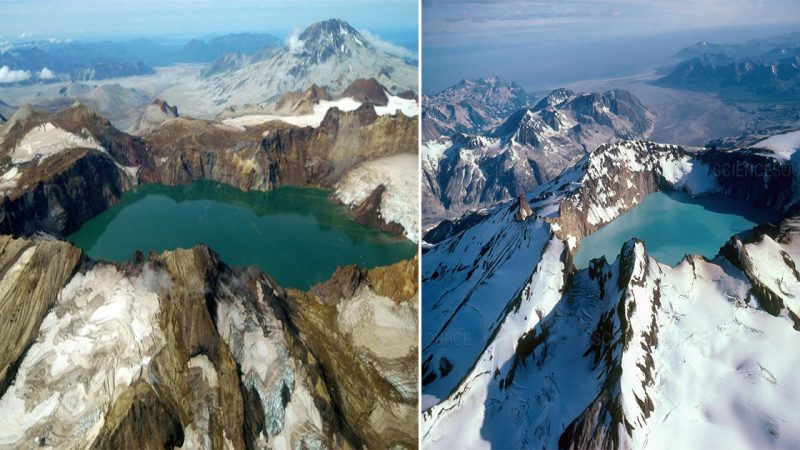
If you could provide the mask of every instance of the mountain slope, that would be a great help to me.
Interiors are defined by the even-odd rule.
[[[486,206],[515,197],[555,177],[565,168],[602,143],[646,137],[652,129],[653,117],[636,97],[626,91],[615,90],[604,93],[578,94],[562,88],[552,92],[533,107],[520,109],[491,131],[481,136],[458,134],[423,144],[422,160],[423,180],[423,215],[425,224],[431,224],[449,217],[455,217],[467,210]]]
[[[203,448],[325,447],[342,448],[413,446],[416,442],[416,404],[415,367],[416,262],[410,262],[364,271],[348,266],[335,279],[316,287],[314,292],[286,291],[258,270],[228,268],[211,250],[202,246],[138,258],[123,265],[88,261],[79,250],[64,242],[36,242],[0,236],[0,259],[4,264],[2,280],[2,316],[19,318],[15,325],[3,325],[4,350],[0,365],[0,445],[18,447],[31,442],[52,447],[153,448],[176,446]],[[388,335],[396,339],[391,349],[363,348],[363,344]],[[327,351],[348,359],[347,367],[337,366]],[[395,325],[389,328],[377,321],[371,307]],[[352,317],[361,317],[358,334],[351,337]],[[366,407],[375,408],[383,414],[363,415]],[[37,275],[35,286],[29,284],[27,274]],[[349,281],[342,273],[358,274]],[[338,292],[330,286],[346,287]]]
[[[790,369],[799,361],[786,352],[800,341],[797,297],[800,281],[793,268],[800,255],[793,178],[784,165],[793,164],[778,153],[755,148],[726,152],[689,153],[680,147],[639,142],[623,142],[599,147],[561,175],[525,197],[534,215],[526,219],[516,214],[521,205],[513,201],[490,209],[478,223],[447,236],[426,251],[423,261],[423,401],[422,444],[430,448],[629,448],[713,445],[745,446],[750,448],[792,447],[800,443],[800,430],[792,404],[800,391]],[[651,192],[661,189],[681,189],[697,195],[718,193],[784,211],[786,217],[778,228],[758,227],[745,238],[733,237],[712,262],[691,255],[672,268],[647,256],[646,243],[634,240],[625,243],[616,261],[595,260],[587,269],[576,271],[570,260],[582,237],[619,216]],[[776,169],[766,180],[760,170],[768,165]],[[742,169],[734,173],[722,171],[731,163]]]
[[[205,94],[213,98],[222,106],[242,105],[250,103],[264,103],[275,99],[281,94],[305,89],[312,84],[322,86],[329,92],[339,94],[357,78],[373,78],[393,92],[417,88],[416,63],[386,52],[374,46],[355,29],[342,20],[332,19],[312,24],[297,36],[292,37],[288,45],[267,59],[252,61],[231,71],[212,74],[206,79],[203,88]]]

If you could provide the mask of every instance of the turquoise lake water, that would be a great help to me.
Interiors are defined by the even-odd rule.
[[[84,224],[80,230],[68,237],[69,241],[81,248],[92,258],[119,262],[130,259],[137,249],[161,251],[179,248],[190,248],[203,242],[219,254],[222,260],[229,265],[255,265],[276,279],[282,286],[306,289],[329,278],[339,265],[354,264],[367,268],[393,263],[413,256],[418,248],[413,242],[354,222],[348,217],[345,207],[329,200],[330,191],[299,187],[283,187],[270,192],[244,192],[229,186],[202,180],[185,186],[145,185],[124,194],[121,202]]]
[[[578,269],[588,267],[589,261],[604,255],[609,262],[613,262],[619,254],[623,243],[634,237],[644,241],[649,255],[663,263],[675,265],[687,254],[698,254],[710,258],[716,256],[720,248],[731,237],[762,223],[774,222],[780,217],[775,211],[750,206],[740,200],[719,196],[692,199],[684,192],[656,192],[645,197],[641,203],[581,241],[573,262]]]

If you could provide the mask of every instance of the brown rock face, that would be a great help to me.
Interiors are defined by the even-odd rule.
[[[65,236],[75,231],[85,222],[118,201],[123,192],[135,185],[135,181],[117,167],[109,157],[95,150],[76,149],[48,158],[41,163],[33,162],[27,164],[20,169],[24,183],[4,196],[0,208],[0,232],[20,236],[28,236],[40,231],[59,237]]]
[[[377,228],[386,231],[397,234],[401,234],[405,231],[402,226],[394,222],[387,223],[380,213],[380,207],[383,196],[386,190],[385,186],[381,184],[366,198],[362,202],[351,209],[350,213],[353,220],[359,223]]]
[[[417,348],[416,338],[409,337],[416,329],[418,263],[416,258],[379,269],[365,270],[350,267],[342,268],[327,282],[314,287],[310,293],[288,290],[287,305],[290,319],[296,325],[301,337],[327,370],[334,399],[341,409],[344,418],[357,437],[359,444],[371,448],[390,448],[394,446],[415,448],[417,444],[417,382],[416,378]],[[404,338],[377,324],[376,317],[391,317],[397,320],[405,318],[409,334]]]
[[[523,221],[534,214],[523,194],[518,197],[518,210],[514,217],[518,221]]]
[[[15,239],[9,236],[0,236],[0,282],[3,288],[0,292],[0,317],[3,317],[3,324],[0,328],[0,397],[4,394],[13,379],[21,358],[35,340],[42,320],[56,300],[58,293],[72,276],[81,259],[81,251],[64,242],[47,242],[35,243],[21,239]]]
[[[373,78],[367,79],[357,79],[346,88],[342,95],[344,97],[351,97],[360,102],[372,105],[383,106],[387,105],[388,101],[385,87],[381,85],[378,81]]]
[[[274,107],[274,113],[290,115],[297,115],[312,114],[314,105],[322,101],[329,101],[332,99],[328,92],[323,87],[313,84],[303,92],[292,92],[284,94],[276,103]]]
[[[351,112],[342,112],[337,109],[330,110],[318,128],[277,127],[269,124],[242,132],[236,129],[209,122],[185,119],[174,120],[145,137],[149,144],[149,150],[157,163],[157,177],[153,180],[166,184],[183,184],[196,179],[211,179],[235,186],[243,190],[269,190],[285,184],[310,185],[331,188],[349,170],[361,162],[381,156],[390,156],[416,147],[416,119],[403,116],[377,116],[372,107],[363,107]]]
[[[286,291],[256,269],[230,269],[205,246],[139,257],[121,266],[82,260],[80,251],[66,243],[52,241],[37,243],[0,235],[0,311],[7,320],[0,330],[0,396],[4,395],[34,340],[38,343],[12,395],[23,396],[33,407],[50,399],[49,390],[64,391],[75,385],[90,386],[93,370],[108,378],[111,388],[98,392],[85,388],[80,401],[86,406],[57,418],[46,416],[20,431],[19,442],[39,441],[55,447],[128,448],[157,448],[192,445],[210,448],[254,448],[275,444],[279,438],[293,448],[318,445],[329,448],[359,448],[416,447],[416,301],[417,259],[367,271],[353,267],[341,268],[334,277],[311,292]],[[81,357],[89,359],[87,365],[72,363],[69,355],[55,370],[45,342],[69,341],[82,327],[113,311],[131,311],[133,320],[103,322],[114,329],[118,347],[108,347],[106,334],[85,337]],[[49,312],[49,333],[58,333],[55,338],[43,338],[39,326]],[[384,320],[403,321],[404,330],[379,325]],[[67,322],[80,313],[92,318],[69,326]],[[142,368],[125,373],[130,358]],[[146,317],[146,310],[154,314],[152,322],[138,323]],[[105,398],[100,409],[94,413],[90,406]],[[101,287],[111,282],[111,291]],[[52,426],[60,433],[48,433]]]

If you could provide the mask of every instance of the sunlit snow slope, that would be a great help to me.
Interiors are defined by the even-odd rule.
[[[426,250],[423,259],[423,390],[422,445],[428,448],[794,448],[800,445],[800,414],[794,406],[800,396],[800,382],[791,374],[800,361],[794,349],[800,342],[800,275],[794,265],[800,254],[792,172],[784,159],[754,148],[730,152],[692,153],[676,146],[626,141],[599,147],[561,175],[523,198],[461,219],[470,226],[452,226],[450,234]],[[785,217],[779,226],[758,227],[743,237],[732,237],[713,261],[690,255],[672,268],[647,256],[647,242],[627,241],[615,261],[596,260],[585,270],[575,271],[570,258],[584,236],[617,217],[651,192],[667,189],[685,190],[694,195],[723,194],[781,211]],[[528,218],[516,212],[529,204],[534,214]]]

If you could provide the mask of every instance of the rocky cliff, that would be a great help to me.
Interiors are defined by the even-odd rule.
[[[50,113],[26,107],[20,109],[0,131],[1,190],[5,193],[0,218],[1,232],[24,236],[40,231],[57,236],[64,236],[74,231],[84,222],[117,201],[123,192],[140,183],[184,184],[199,179],[212,179],[245,190],[269,190],[285,184],[311,185],[332,188],[348,173],[364,162],[411,151],[416,148],[417,118],[400,114],[379,116],[370,104],[349,113],[330,108],[319,127],[295,127],[277,121],[251,127],[236,127],[212,121],[178,117],[166,121],[141,137],[129,135],[116,129],[106,120],[81,104],[76,104],[57,113]],[[166,116],[172,109],[166,104],[152,108],[167,108]],[[376,215],[378,210],[363,212]]]

